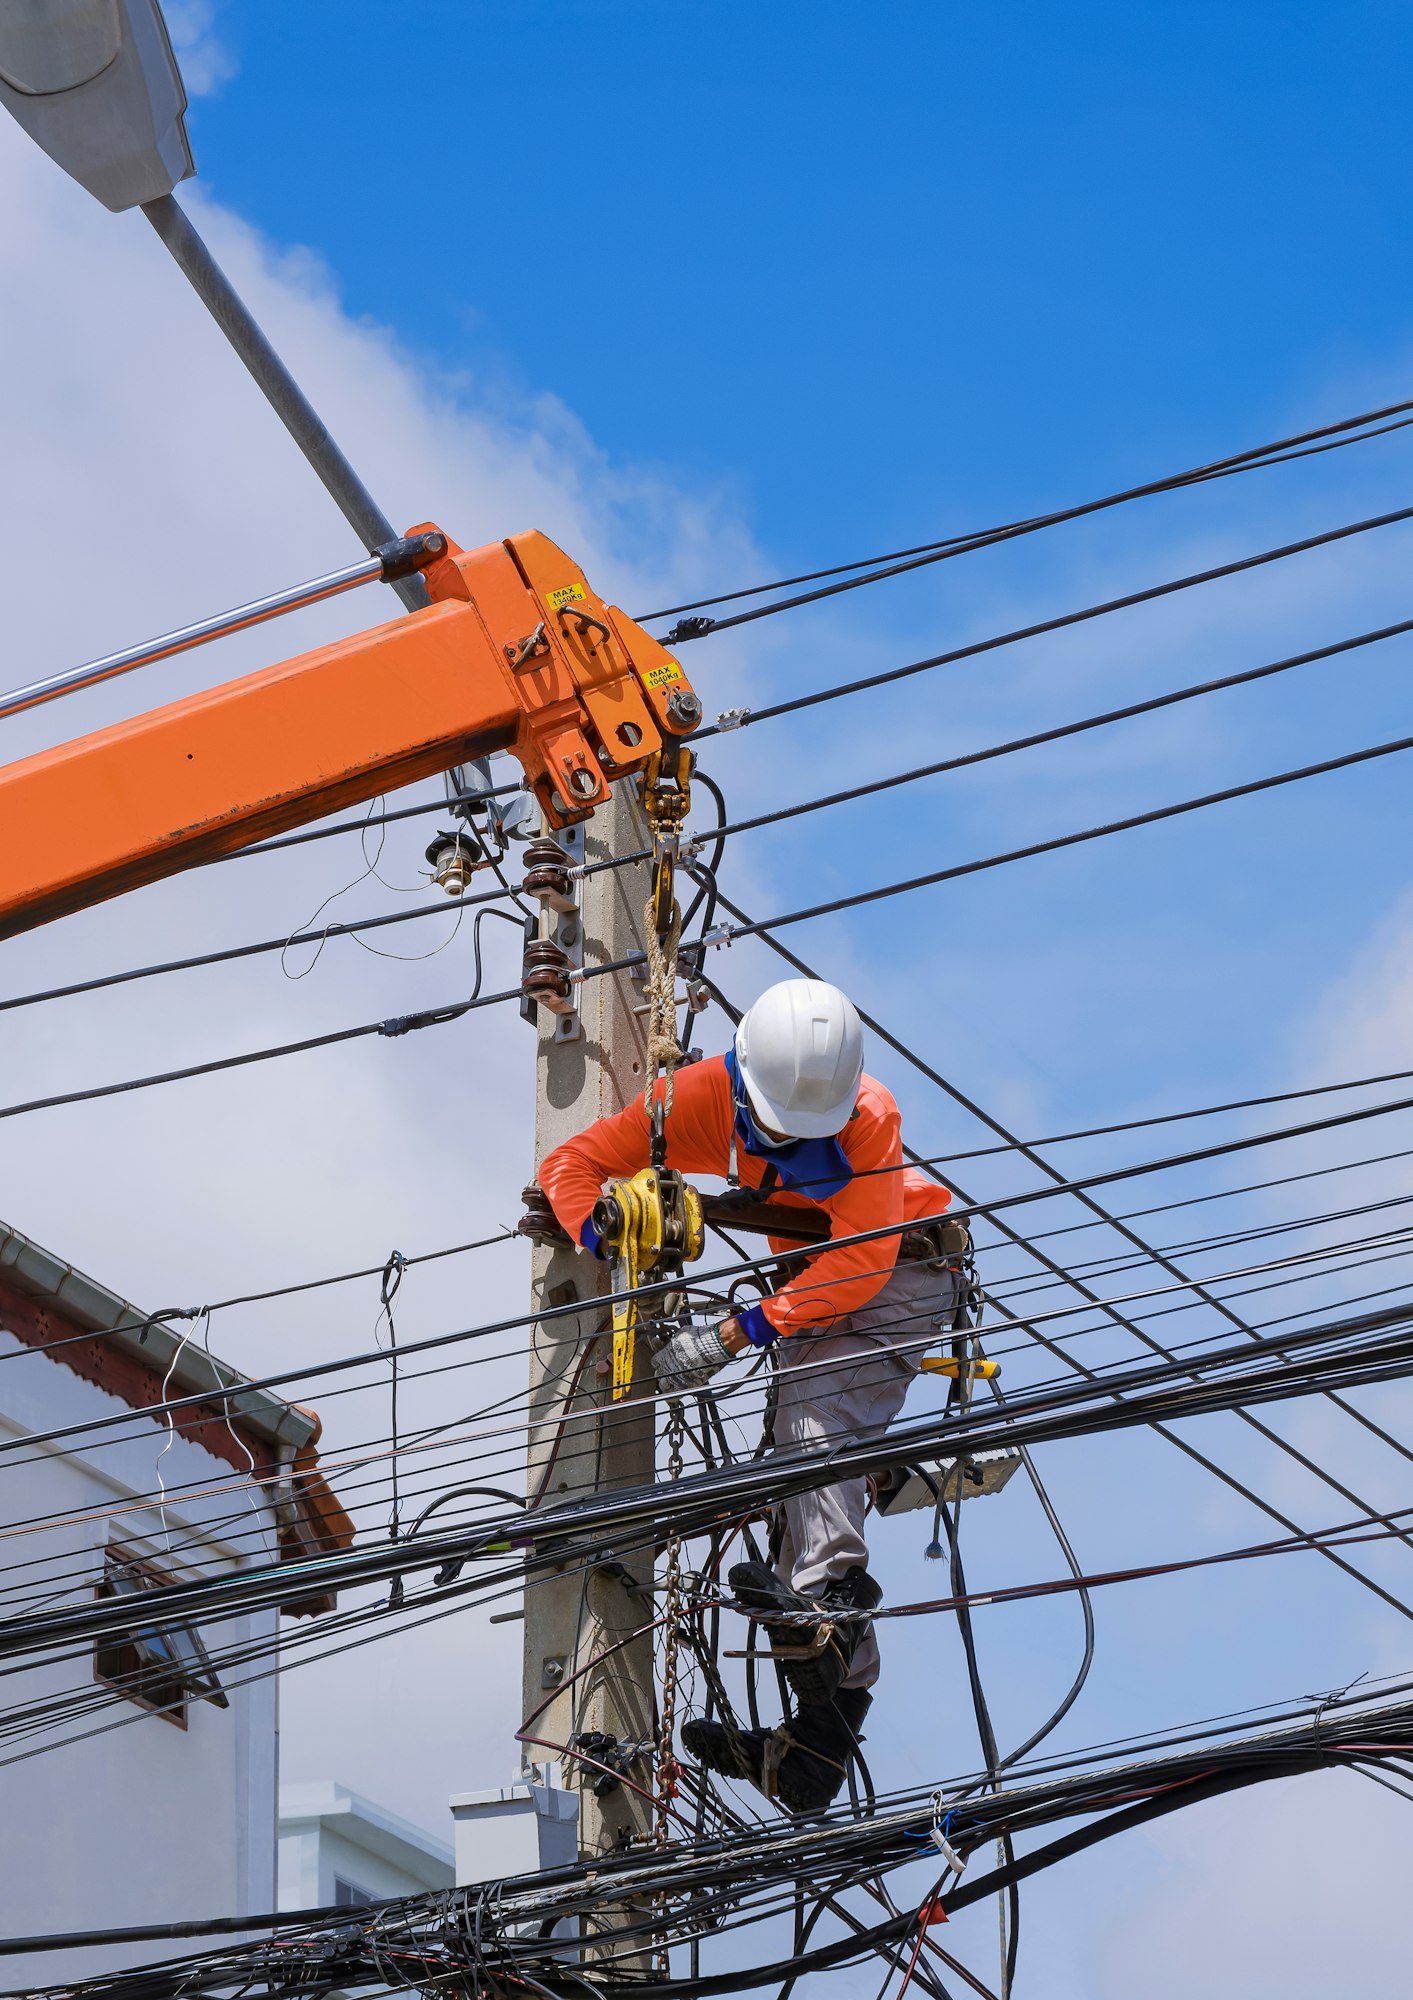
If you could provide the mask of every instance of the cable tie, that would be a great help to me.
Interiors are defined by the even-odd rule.
[[[154,1326],[175,1319],[196,1320],[206,1312],[207,1307],[189,1307],[183,1308],[171,1307],[161,1309],[149,1315],[138,1332],[138,1344],[145,1344],[149,1333]]]

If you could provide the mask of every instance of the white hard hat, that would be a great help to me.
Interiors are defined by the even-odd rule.
[[[858,1013],[846,995],[832,984],[812,979],[791,979],[772,986],[744,1013],[735,1033],[736,1058],[751,1110],[760,1122],[793,1138],[822,1138],[840,1133],[855,1107],[863,1066],[863,1035]]]

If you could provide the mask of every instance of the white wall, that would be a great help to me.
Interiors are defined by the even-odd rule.
[[[272,1657],[222,1674],[231,1708],[191,1701],[185,1729],[122,1698],[26,1734],[13,1733],[14,1710],[41,1699],[95,1688],[92,1653],[61,1665],[30,1668],[0,1681],[0,1893],[9,1935],[131,1925],[185,1917],[271,1911],[276,1905],[277,1700]],[[237,1469],[178,1436],[160,1461],[168,1489],[223,1487],[235,1490],[169,1502],[165,1529],[153,1506],[114,1513],[126,1497],[153,1491],[165,1433],[145,1418],[118,1442],[110,1433],[88,1437],[79,1453],[65,1443],[14,1449],[14,1438],[122,1410],[126,1405],[0,1330],[0,1618],[44,1602],[90,1602],[110,1537],[176,1575],[248,1566],[274,1553],[273,1521],[262,1499],[237,1486]],[[161,1947],[139,1946],[7,1960],[4,1986],[51,1981],[163,1955]],[[275,1634],[277,1614],[265,1612],[202,1630],[209,1651]],[[28,1523],[57,1511],[70,1519],[33,1533]]]
[[[279,1830],[279,1907],[285,1911],[333,1906],[339,1880],[364,1891],[370,1900],[450,1888],[456,1879],[451,1844],[334,1782],[290,1786],[281,1790]]]

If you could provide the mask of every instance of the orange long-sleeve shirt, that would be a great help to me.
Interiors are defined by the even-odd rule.
[[[864,1075],[855,1113],[838,1139],[855,1175],[840,1191],[817,1201],[787,1190],[771,1197],[822,1211],[830,1218],[832,1236],[841,1237],[902,1222],[918,1222],[941,1213],[951,1201],[950,1191],[903,1164],[900,1113],[884,1085]],[[576,1242],[606,1180],[629,1177],[650,1163],[650,1136],[641,1095],[621,1112],[601,1119],[551,1152],[540,1166],[539,1181],[561,1224]],[[869,1302],[885,1285],[897,1259],[897,1236],[814,1253],[804,1274],[763,1303],[766,1316],[784,1335],[826,1327]],[[666,1119],[667,1165],[689,1176],[728,1176],[733,1116],[732,1091],[724,1060],[717,1056],[677,1072],[673,1109]],[[737,1146],[737,1171],[743,1187],[758,1187],[769,1162]],[[799,1252],[798,1244],[771,1239],[775,1252]]]

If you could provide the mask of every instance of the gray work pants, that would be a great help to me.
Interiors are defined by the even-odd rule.
[[[881,1293],[826,1334],[793,1336],[778,1343],[779,1383],[774,1442],[778,1450],[826,1453],[834,1445],[861,1441],[884,1431],[901,1410],[926,1344],[935,1340],[938,1322],[949,1330],[957,1296],[957,1275],[921,1262],[899,1262]],[[868,1552],[863,1531],[867,1498],[867,1482],[859,1477],[784,1499],[785,1529],[777,1571],[795,1589],[811,1595],[856,1565],[867,1568]],[[855,1652],[845,1687],[871,1688],[880,1670],[872,1624]]]

